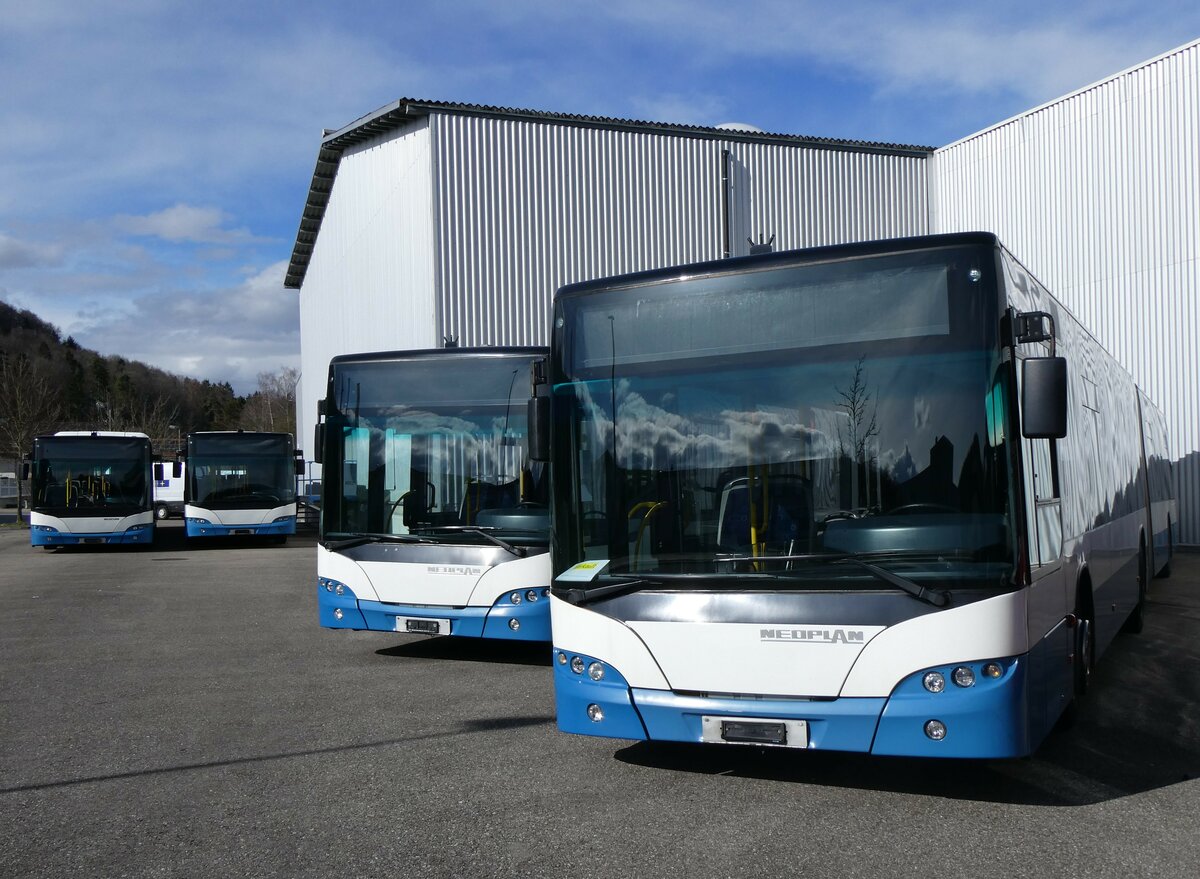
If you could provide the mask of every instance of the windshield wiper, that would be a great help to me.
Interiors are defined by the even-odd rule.
[[[426,538],[409,534],[359,533],[351,536],[346,539],[326,544],[326,548],[332,551],[336,551],[370,543],[382,543],[386,542],[399,543],[416,543],[431,544],[436,542]]]
[[[422,531],[438,533],[463,533],[477,535],[518,557],[524,557],[528,554],[526,548],[516,546],[490,533],[484,528],[476,526],[466,526],[446,525],[444,526],[421,526]]]
[[[945,591],[925,587],[909,579],[863,559],[851,555],[846,557],[842,560],[856,565],[871,573],[880,579],[906,592],[916,598],[937,607],[945,607],[949,602],[949,596]]]
[[[903,576],[869,561],[860,554],[841,552],[831,553],[811,553],[784,555],[718,557],[713,561],[721,562],[808,561],[826,561],[832,563],[847,562],[858,566],[884,581],[912,595],[920,600],[938,607],[945,607],[949,602],[949,595],[944,591],[923,586]],[[895,554],[883,552],[876,554],[870,554],[874,557],[884,557]]]
[[[631,578],[592,587],[574,587],[566,589],[559,594],[567,602],[576,605],[582,605],[591,601],[639,590],[645,586],[654,585],[649,580],[642,578]]]

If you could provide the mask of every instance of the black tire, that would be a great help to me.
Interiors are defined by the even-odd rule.
[[[1080,594],[1077,598],[1073,670],[1075,698],[1083,697],[1088,692],[1095,662],[1095,635],[1093,615],[1091,606],[1090,595],[1084,596],[1082,590],[1091,588],[1085,583],[1080,586]]]
[[[1160,569],[1156,576],[1161,579],[1165,579],[1171,576],[1171,562],[1173,555],[1172,533],[1171,529],[1172,527],[1171,522],[1168,518],[1167,527],[1167,562]]]
[[[160,504],[155,506],[154,513],[155,519],[161,521],[167,519],[169,516],[169,509],[164,505]]]

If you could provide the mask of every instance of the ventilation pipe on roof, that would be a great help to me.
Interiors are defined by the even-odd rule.
[[[747,240],[750,247],[749,255],[768,254],[773,251],[773,245],[776,235],[772,233],[770,240],[764,243],[762,233],[759,234],[759,242],[756,244],[753,239],[748,237]]]

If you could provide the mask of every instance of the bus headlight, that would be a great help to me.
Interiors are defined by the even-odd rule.
[[[519,605],[522,600],[522,596],[520,592],[515,591],[510,594],[509,598],[510,602],[514,605]]]
[[[984,665],[982,669],[984,676],[993,679],[997,679],[1003,675],[1003,668],[999,663],[989,662]]]
[[[340,596],[344,595],[346,590],[344,584],[338,583],[334,588],[334,593]]]
[[[531,589],[525,593],[525,597],[528,602],[535,602],[539,600],[539,595],[537,590]]]
[[[605,668],[602,662],[594,661],[587,666],[587,670],[589,678],[597,682],[603,680],[605,673]]]
[[[955,684],[960,687],[964,688],[973,687],[976,681],[974,670],[967,666],[959,666],[954,669],[952,677]]]
[[[562,652],[557,652],[557,660],[559,665],[566,665],[568,661],[566,654]]]
[[[945,688],[945,678],[942,673],[935,671],[931,671],[924,675],[922,682],[926,690],[932,693],[941,693]]]
[[[573,656],[570,663],[572,671],[576,674],[582,674],[584,670],[585,666],[584,660],[578,656]]]
[[[339,621],[343,619],[344,614],[341,608],[335,608],[333,612],[334,618]]]
[[[939,720],[931,719],[926,722],[924,726],[924,731],[928,738],[935,741],[939,741],[945,738],[947,731],[945,724]]]
[[[602,721],[604,716],[602,708],[597,704],[592,703],[587,706],[587,715],[591,721],[596,722]]]

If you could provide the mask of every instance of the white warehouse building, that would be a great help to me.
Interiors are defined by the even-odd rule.
[[[314,424],[330,358],[339,354],[440,346],[448,336],[465,345],[546,345],[550,301],[563,283],[749,252],[748,239],[773,238],[776,250],[931,233],[977,230],[995,232],[1123,364],[1167,416],[1180,508],[1179,538],[1200,545],[1200,138],[1200,44],[1199,40],[940,149],[644,122],[402,99],[323,137],[285,284],[300,291],[301,363],[297,422],[302,434]]]

